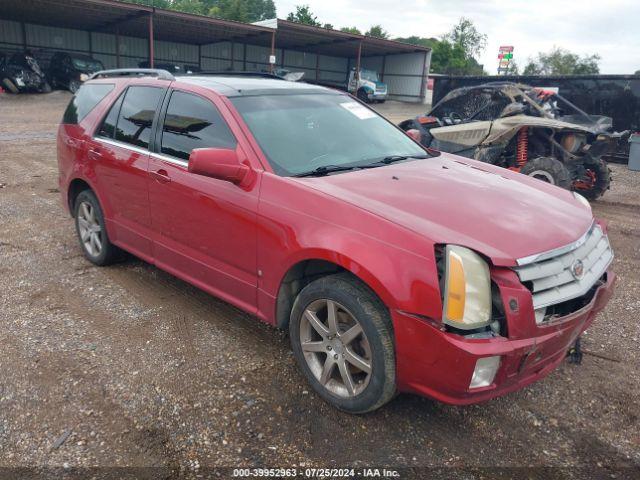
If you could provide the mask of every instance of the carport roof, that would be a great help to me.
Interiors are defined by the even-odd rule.
[[[10,20],[56,27],[79,29],[97,32],[113,33],[117,30],[120,34],[144,38],[148,38],[148,18],[153,13],[154,39],[200,45],[222,41],[234,41],[270,47],[272,34],[276,31],[276,47],[344,57],[353,57],[357,55],[358,45],[362,42],[362,56],[418,52],[428,52],[428,48],[300,24],[279,19],[258,24],[250,24],[167,10],[113,0],[2,0],[0,4],[0,18]]]

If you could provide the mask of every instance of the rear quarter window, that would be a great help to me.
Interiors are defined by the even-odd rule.
[[[76,124],[83,120],[97,105],[103,99],[115,88],[115,84],[107,84],[102,83],[98,84],[83,84],[69,104],[64,114],[62,124]]]

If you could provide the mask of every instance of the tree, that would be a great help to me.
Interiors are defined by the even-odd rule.
[[[340,28],[340,31],[348,33],[360,35],[362,34],[360,30],[356,27],[344,27]]]
[[[325,23],[324,25],[323,23],[323,28],[333,30],[334,28],[334,26],[333,25],[329,23]]]
[[[475,58],[485,49],[487,36],[478,31],[472,21],[462,17],[452,30],[440,39],[413,36],[404,38],[395,38],[398,41],[431,48],[432,52],[430,70],[435,73],[455,75],[485,75],[483,68]]]
[[[374,25],[370,27],[370,28],[366,33],[365,31],[365,36],[368,36],[378,38],[385,39],[389,38],[389,35],[387,31],[383,29],[381,25]]]
[[[295,5],[296,11],[294,12],[290,12],[287,16],[286,20],[288,21],[321,27],[321,23],[317,21],[317,17],[311,11],[309,5]]]
[[[581,56],[559,47],[554,47],[550,52],[540,52],[535,59],[530,58],[522,73],[525,75],[567,75],[590,74],[599,74],[599,64],[601,57],[597,54]]]
[[[170,5],[172,9],[177,10],[183,12],[197,14],[204,14],[205,9],[203,4],[201,0],[172,0]]]
[[[276,17],[276,12],[273,0],[202,0],[207,8],[208,15],[230,20],[240,21],[249,23],[274,18]]]
[[[462,17],[449,33],[444,36],[442,40],[446,40],[455,45],[460,45],[465,53],[466,58],[478,57],[486,47],[487,39],[487,35],[479,32],[472,21],[468,18]]]

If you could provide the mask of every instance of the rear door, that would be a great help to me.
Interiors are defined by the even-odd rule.
[[[194,148],[221,148],[234,149],[244,155],[236,137],[220,112],[225,106],[216,99],[208,98],[192,92],[174,90],[166,100],[156,139],[156,153],[152,153],[149,165],[149,193],[152,223],[155,236],[154,255],[157,265],[226,300],[248,311],[255,311],[257,290],[256,257],[256,223],[259,183],[243,188],[225,181],[189,173],[187,169],[189,155]]]
[[[111,240],[147,260],[151,260],[152,248],[151,221],[148,198],[148,178],[149,146],[153,124],[167,88],[142,85],[131,85],[113,105],[96,131],[88,150],[89,161],[93,162],[98,189],[104,198],[106,221]]]

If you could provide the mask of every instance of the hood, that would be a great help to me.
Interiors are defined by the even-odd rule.
[[[435,243],[453,243],[471,248],[489,257],[495,265],[514,266],[517,259],[564,246],[580,238],[592,224],[593,218],[591,211],[574,198],[570,192],[529,177],[483,163],[447,154],[437,157],[394,164],[388,166],[321,177],[296,179],[317,190],[375,214],[416,233]]]
[[[601,128],[596,126],[572,123],[558,119],[545,118],[526,115],[515,115],[494,120],[491,129],[491,134],[482,142],[485,144],[500,142],[510,138],[523,126],[547,128],[557,130],[562,130],[595,134],[601,133]]]

